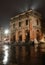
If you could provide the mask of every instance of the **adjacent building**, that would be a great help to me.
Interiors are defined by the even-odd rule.
[[[11,18],[10,23],[10,40],[13,41],[18,41],[16,42],[20,41],[25,42],[26,41],[30,41],[31,39],[31,41],[35,39],[35,37],[38,41],[41,37],[41,16],[38,12],[30,10],[28,11],[27,11],[23,13]]]

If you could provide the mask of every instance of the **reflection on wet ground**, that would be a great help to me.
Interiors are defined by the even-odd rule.
[[[35,46],[29,45],[28,46],[26,45],[21,46],[20,44],[20,46],[16,45],[18,46],[11,44],[13,45],[2,44],[4,45],[0,45],[0,65],[45,65],[45,48],[43,47],[38,46],[34,45]]]

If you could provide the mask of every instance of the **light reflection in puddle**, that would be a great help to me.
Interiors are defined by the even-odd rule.
[[[3,48],[4,52],[4,55],[3,64],[6,64],[7,63],[9,54],[8,55],[9,49],[8,51],[9,47],[6,45],[5,44]]]

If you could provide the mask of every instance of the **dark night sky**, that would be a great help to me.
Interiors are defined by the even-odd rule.
[[[39,11],[41,13],[44,21],[43,22],[43,25],[45,23],[45,0],[0,0],[0,25],[4,26],[4,27],[8,27],[11,16],[12,17],[22,12],[23,12],[29,9],[33,9]],[[44,25],[43,26],[44,26]]]

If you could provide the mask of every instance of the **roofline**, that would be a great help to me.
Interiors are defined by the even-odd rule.
[[[39,17],[40,16],[42,15],[38,12],[33,10],[27,10],[29,11],[22,12],[22,13],[15,16],[10,19],[13,20],[15,18],[19,17],[21,15],[25,15],[23,14],[31,12],[34,13],[38,13]]]

